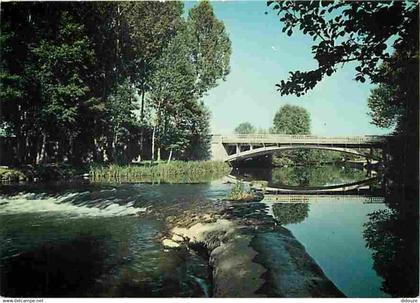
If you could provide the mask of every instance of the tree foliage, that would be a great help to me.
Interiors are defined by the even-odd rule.
[[[152,75],[150,83],[151,89],[150,102],[155,112],[155,126],[157,130],[157,147],[169,150],[171,156],[174,151],[175,156],[182,159],[187,158],[196,159],[201,154],[205,159],[210,154],[201,147],[204,146],[209,147],[210,138],[209,133],[209,113],[200,99],[206,91],[216,86],[218,80],[223,79],[229,71],[230,47],[230,41],[225,31],[223,23],[217,20],[210,5],[207,1],[202,1],[190,10],[187,20],[180,22],[178,31],[162,52],[162,56],[155,62],[156,70]],[[203,144],[194,148],[194,144]]]
[[[309,114],[305,108],[288,104],[281,107],[276,113],[273,122],[273,132],[277,134],[288,134],[292,135],[303,134],[310,134],[310,118]]]
[[[416,45],[409,45],[407,49],[399,49],[392,57],[392,61],[382,64],[381,75],[378,79],[378,86],[372,90],[368,102],[369,107],[371,111],[372,123],[378,126],[387,128],[396,126],[396,131],[401,134],[408,134],[418,131],[418,117],[419,77],[418,71],[419,55]]]
[[[370,78],[373,82],[377,82],[381,74],[381,64],[392,60],[392,50],[387,45],[392,45],[394,49],[404,48],[408,44],[412,43],[418,31],[418,3],[413,1],[279,1],[268,1],[267,4],[277,13],[283,26],[282,31],[291,36],[295,31],[299,30],[313,39],[312,53],[319,66],[315,69],[310,71],[300,71],[290,72],[289,80],[282,80],[277,86],[282,95],[292,94],[301,95],[314,87],[325,75],[330,76],[344,63],[355,62],[355,80],[365,82],[366,78]]]
[[[150,155],[153,110],[166,118],[159,120],[160,140],[164,148],[177,148],[179,156],[197,159],[205,156],[209,138],[209,114],[200,100],[205,92],[217,85],[217,80],[225,77],[229,70],[230,42],[222,22],[217,20],[208,2],[201,2],[191,10],[188,18],[184,17],[182,2],[123,2],[5,3],[1,8],[0,54],[1,134],[14,137],[15,164],[69,161],[73,163],[97,161],[128,162],[140,155]],[[190,144],[203,144],[193,149]],[[146,99],[152,103],[146,104]]]
[[[235,129],[234,132],[237,134],[252,134],[256,133],[256,128],[249,122],[242,122],[244,123],[240,123]]]
[[[370,115],[372,119],[372,124],[376,125],[383,128],[390,128],[395,126],[401,115],[399,106],[390,100],[394,97],[393,88],[384,84],[382,84],[375,88],[371,92],[371,94],[368,99],[368,105],[371,110]]]
[[[212,7],[208,1],[200,1],[197,5],[190,10],[187,20],[187,29],[190,41],[191,58],[194,63],[195,85],[195,93],[197,97],[202,97],[202,95],[210,89],[216,87],[218,78],[224,80],[230,71],[229,65],[231,52],[231,43],[222,21],[218,20],[215,16]]]

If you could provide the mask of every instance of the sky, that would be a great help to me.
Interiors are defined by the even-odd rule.
[[[271,9],[266,7],[266,1],[211,1],[216,17],[223,21],[232,43],[231,73],[204,97],[204,102],[212,113],[211,124],[212,134],[231,134],[235,127],[242,122],[249,122],[256,127],[267,129],[271,127],[275,113],[282,105],[289,104],[303,106],[311,115],[311,134],[327,136],[364,135],[376,135],[389,133],[390,129],[381,129],[371,124],[368,112],[367,99],[374,85],[354,81],[354,65],[346,65],[331,76],[325,78],[312,90],[300,97],[290,95],[282,97],[276,89],[275,84],[287,79],[289,71],[302,70],[309,70],[317,67],[317,63],[311,53],[312,39],[296,31],[291,37],[281,32],[282,27],[281,23]],[[183,9],[187,10],[197,3],[194,1],[186,1]]]

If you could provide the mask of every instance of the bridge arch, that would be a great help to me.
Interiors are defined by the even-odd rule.
[[[225,160],[227,162],[232,162],[267,155],[273,154],[279,151],[301,149],[327,150],[339,152],[365,157],[369,156],[354,149],[349,148],[335,147],[324,146],[312,145],[289,145],[287,146],[265,146],[256,148],[252,148],[248,150],[244,151],[237,152],[233,154],[227,156]]]

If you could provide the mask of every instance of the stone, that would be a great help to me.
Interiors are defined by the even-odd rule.
[[[171,239],[172,241],[177,242],[183,242],[184,240],[184,238],[182,236],[175,234],[174,233]]]
[[[180,244],[170,239],[164,239],[162,242],[163,246],[167,248],[176,248],[180,247]]]

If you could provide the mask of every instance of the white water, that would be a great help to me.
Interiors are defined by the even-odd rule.
[[[55,197],[46,196],[45,194],[22,193],[9,197],[0,196],[0,214],[40,213],[45,214],[64,215],[72,217],[107,217],[133,215],[146,211],[146,208],[139,208],[133,207],[133,202],[131,201],[125,205],[120,205],[116,203],[119,199],[102,200],[94,205],[92,205],[93,200],[91,200],[79,205],[70,203],[77,198],[89,193],[87,191],[82,193],[71,193]],[[89,206],[85,205],[89,202]]]

